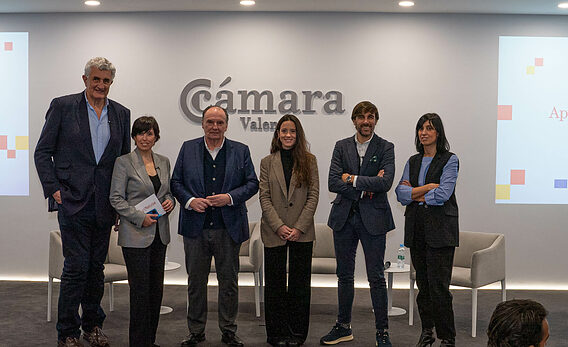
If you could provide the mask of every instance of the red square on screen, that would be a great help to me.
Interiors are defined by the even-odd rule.
[[[7,148],[7,135],[0,135],[0,150],[6,150]]]
[[[512,120],[512,105],[498,105],[498,120]]]
[[[525,170],[511,170],[510,175],[510,184],[513,185],[524,185],[525,183]]]
[[[535,66],[543,66],[543,58],[535,58]]]
[[[16,150],[8,150],[7,153],[7,158],[16,158]]]
[[[13,49],[13,42],[4,42],[4,50],[7,51],[12,51]]]

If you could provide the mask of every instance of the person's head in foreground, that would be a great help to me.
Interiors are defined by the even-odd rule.
[[[544,347],[549,337],[549,326],[546,318],[547,312],[545,308],[539,303],[532,300],[510,300],[498,304],[492,315],[487,332],[488,338],[488,347]]]

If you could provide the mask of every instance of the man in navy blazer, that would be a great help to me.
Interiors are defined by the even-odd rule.
[[[329,227],[333,229],[337,265],[338,287],[338,316],[336,324],[327,335],[323,336],[320,341],[322,345],[335,344],[353,339],[350,323],[354,291],[354,275],[356,250],[360,240],[364,251],[367,272],[375,318],[377,346],[392,347],[388,332],[387,293],[384,275],[384,260],[386,233],[395,228],[387,194],[392,185],[395,171],[394,156],[394,145],[373,133],[379,116],[376,106],[366,100],[354,106],[351,118],[356,130],[356,135],[337,141],[332,157],[328,180],[329,190],[337,194],[332,206],[328,221]]]
[[[101,330],[105,315],[100,305],[104,290],[104,263],[108,250],[110,230],[116,219],[116,215],[109,201],[110,186],[114,162],[117,157],[130,152],[130,110],[107,98],[116,70],[106,58],[96,57],[86,63],[83,79],[86,88],[83,92],[53,99],[46,115],[46,121],[37,144],[34,156],[36,168],[42,185],[45,197],[49,199],[49,211],[57,211],[65,260],[61,280],[57,317],[58,346],[82,346],[79,341],[82,327],[84,338],[93,346],[108,346],[108,340]],[[80,304],[83,312],[82,317],[77,314]]]
[[[249,148],[244,144],[226,139],[224,135],[228,124],[228,115],[225,109],[217,106],[209,106],[203,111],[202,126],[204,130],[204,137],[186,141],[182,146],[175,165],[171,181],[171,191],[182,207],[179,216],[178,233],[183,236],[186,268],[188,275],[188,319],[189,337],[180,345],[185,346],[194,346],[205,339],[205,326],[207,318],[207,284],[212,258],[214,256],[219,288],[218,308],[219,312],[219,326],[222,333],[222,342],[230,346],[243,346],[243,342],[236,335],[237,327],[235,323],[238,309],[238,289],[239,253],[241,243],[249,238],[249,234],[246,201],[258,192],[258,181],[250,155]]]

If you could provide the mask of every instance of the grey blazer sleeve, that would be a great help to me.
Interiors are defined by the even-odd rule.
[[[145,218],[145,214],[129,204],[126,198],[126,191],[128,184],[129,176],[127,167],[132,165],[128,154],[118,158],[115,163],[112,177],[110,195],[110,202],[113,207],[120,216],[122,218],[135,225],[140,229]]]

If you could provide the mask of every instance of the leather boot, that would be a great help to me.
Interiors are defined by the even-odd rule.
[[[415,347],[426,347],[430,346],[435,342],[435,338],[433,336],[433,330],[431,329],[423,329],[418,342]]]
[[[455,338],[452,338],[448,339],[442,339],[440,346],[441,347],[455,347]]]

